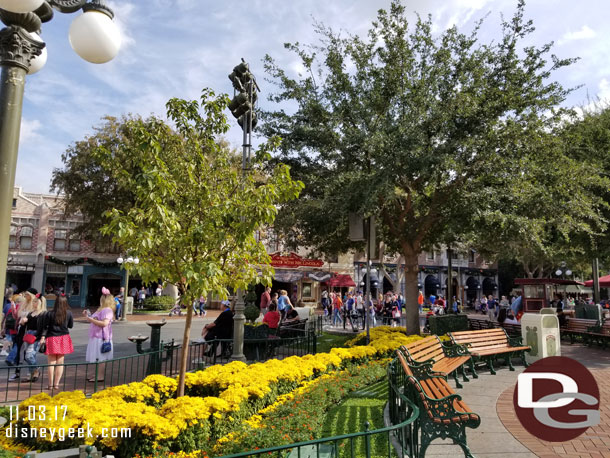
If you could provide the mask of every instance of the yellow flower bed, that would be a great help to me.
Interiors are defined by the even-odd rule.
[[[249,403],[259,400],[270,405],[258,413],[265,413],[294,394],[290,393],[277,396],[278,390],[272,392],[279,383],[291,390],[299,386],[303,389],[308,385],[302,385],[336,369],[349,362],[382,357],[400,346],[421,338],[417,336],[406,336],[403,328],[378,327],[371,330],[371,344],[367,346],[356,346],[349,348],[334,348],[330,352],[300,357],[295,356],[280,360],[275,359],[249,365],[239,362],[213,366],[201,371],[187,374],[185,381],[187,395],[202,388],[215,390],[219,396],[189,396],[173,399],[177,386],[177,379],[158,375],[148,376],[142,381],[105,389],[88,399],[79,391],[61,393],[53,397],[43,393],[32,397],[22,402],[20,407],[24,412],[29,405],[44,406],[47,412],[53,412],[56,406],[67,406],[66,419],[24,421],[26,426],[37,428],[62,427],[66,428],[91,427],[101,444],[115,451],[121,440],[116,438],[102,438],[102,428],[130,428],[132,436],[142,435],[156,443],[176,438],[181,432],[194,425],[225,418],[232,421],[234,416]],[[252,407],[249,411],[240,411],[255,425],[257,418],[252,415]],[[87,439],[86,443],[94,443],[94,439]],[[37,439],[52,441],[49,437]],[[271,397],[263,399],[271,393]]]

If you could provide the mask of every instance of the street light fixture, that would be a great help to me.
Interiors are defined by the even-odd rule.
[[[120,256],[116,260],[118,264],[124,268],[126,272],[124,292],[123,295],[123,306],[121,312],[121,321],[124,321],[126,318],[126,307],[128,292],[129,273],[131,266],[139,264],[139,258],[130,256],[125,259]]]
[[[242,190],[245,183],[245,178],[251,154],[252,138],[252,132],[257,123],[256,114],[256,103],[260,89],[254,76],[250,71],[248,63],[242,57],[242,62],[236,66],[228,77],[232,82],[234,90],[234,96],[228,106],[232,114],[237,120],[243,132],[242,157]],[[243,291],[239,287],[236,292],[236,299],[234,311],[233,351],[232,360],[246,361],[243,351],[245,314],[245,305]]]
[[[0,32],[0,272],[6,272],[12,203],[20,133],[23,99],[26,74],[35,73],[43,67],[47,59],[46,46],[40,37],[42,24],[53,20],[54,10],[64,13],[73,13],[82,9],[83,14],[77,17],[71,26],[69,38],[73,49],[84,59],[93,63],[103,63],[112,59],[117,53],[120,47],[120,35],[116,25],[112,22],[113,12],[100,0],[57,0],[0,0],[0,20],[5,26]],[[3,273],[0,277],[0,291],[4,291],[5,277]]]

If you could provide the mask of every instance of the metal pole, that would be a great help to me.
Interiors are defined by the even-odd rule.
[[[593,287],[593,295],[594,303],[596,304],[600,303],[600,297],[599,274],[599,267],[598,258],[594,258],[592,263]]]
[[[367,255],[366,256],[367,275],[366,284],[367,291],[366,298],[365,312],[366,316],[366,338],[367,346],[370,342],[370,312],[369,308],[371,303],[371,285],[370,278],[371,274],[370,269],[370,251],[371,221],[371,217],[368,217],[366,227],[367,236],[366,237],[366,245],[367,243],[366,251]]]
[[[451,310],[452,304],[452,290],[453,292],[452,283],[453,279],[452,264],[452,250],[450,246],[448,246],[447,249],[448,266],[447,283],[447,296],[445,301],[447,308],[447,310]]]
[[[0,30],[0,290],[4,298],[12,204],[18,152],[25,79],[30,60],[42,52],[45,44],[35,41],[21,26],[10,26]]]
[[[121,321],[125,321],[126,319],[126,315],[127,297],[129,297],[128,289],[129,277],[129,269],[126,264],[125,270],[126,270],[125,284],[123,296],[123,301],[121,313]]]
[[[235,306],[233,341],[233,349],[232,360],[246,361],[246,359],[243,353],[244,337],[244,329],[245,317],[244,312],[245,308],[245,304],[241,288],[238,288],[236,292],[237,296]],[[244,189],[247,166],[247,161],[249,157],[249,129],[251,132],[252,118],[252,109],[244,116],[248,116],[244,121],[242,128],[243,132],[242,171],[242,190]],[[252,100],[253,83],[249,81],[248,86],[248,90],[250,94],[250,100]]]

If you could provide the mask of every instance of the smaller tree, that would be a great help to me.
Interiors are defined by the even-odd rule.
[[[161,278],[176,284],[185,304],[191,304],[196,297],[210,293],[227,298],[228,287],[246,289],[248,284],[261,282],[270,284],[273,273],[269,257],[262,243],[255,238],[255,232],[264,225],[272,224],[281,204],[297,197],[303,185],[291,179],[288,167],[280,164],[273,168],[265,167],[270,157],[269,151],[277,146],[278,140],[273,139],[261,146],[250,164],[251,173],[244,179],[230,152],[217,142],[217,138],[229,129],[223,112],[229,101],[225,95],[216,97],[212,91],[204,89],[201,102],[172,99],[167,103],[168,116],[174,125],[173,129],[162,121],[154,118],[146,125],[131,125],[141,170],[133,175],[120,164],[113,163],[113,152],[102,147],[98,152],[122,188],[130,189],[134,196],[134,204],[127,210],[116,208],[105,213],[109,221],[102,231],[138,255],[141,261],[135,269],[145,282]],[[192,307],[188,307],[179,377],[178,396],[183,395],[192,313]]]

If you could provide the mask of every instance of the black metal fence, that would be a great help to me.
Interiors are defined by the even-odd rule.
[[[380,458],[384,456],[388,458],[396,458],[400,457],[419,458],[418,422],[419,408],[404,395],[405,375],[394,360],[388,368],[388,410],[390,426],[374,430],[368,430],[368,422],[364,426],[363,431],[345,435],[323,438],[315,440],[227,455],[218,458],[286,457],[291,458],[324,458],[328,457],[343,458]],[[379,444],[384,443],[384,447],[377,446],[373,451],[373,443]]]
[[[0,367],[0,403],[10,403],[20,401],[39,393],[44,392],[53,395],[61,391],[72,391],[79,390],[89,395],[108,387],[140,381],[150,374],[162,374],[168,376],[178,375],[183,349],[181,345],[172,341],[161,345],[160,350],[93,363],[65,363],[59,366],[64,369],[59,388],[49,388],[48,368],[53,366],[46,364],[37,365],[39,376],[36,381],[21,382],[22,378],[29,378],[30,366],[24,365],[9,367]],[[249,361],[263,361],[273,358],[283,359],[289,356],[300,356],[316,353],[317,343],[316,328],[294,334],[289,337],[275,337],[267,339],[246,339],[244,343],[244,354]],[[209,344],[197,342],[188,344],[187,371],[195,371],[214,364],[225,364],[231,360],[233,340],[217,340]],[[19,373],[21,377],[11,380],[15,373]]]

